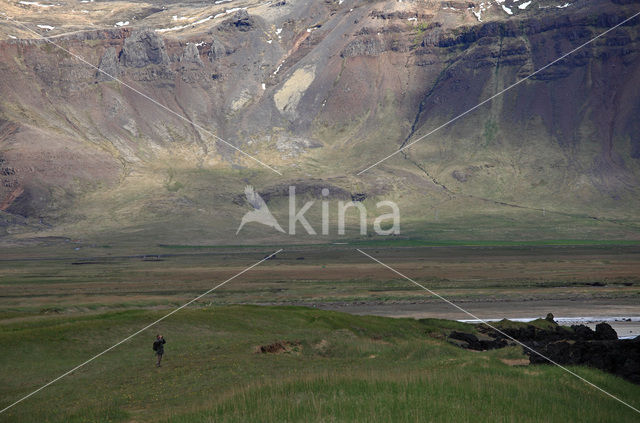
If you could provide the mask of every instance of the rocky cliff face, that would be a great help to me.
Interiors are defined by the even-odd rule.
[[[8,38],[0,42],[1,103],[0,108],[0,208],[7,222],[25,218],[32,224],[56,224],[70,205],[88,193],[136,182],[132,175],[164,167],[190,167],[197,169],[254,168],[254,164],[195,126],[112,80],[115,76],[170,109],[300,180],[328,174],[371,191],[393,195],[410,194],[423,202],[478,201],[487,205],[536,209],[543,198],[548,207],[569,214],[576,209],[598,217],[605,209],[616,219],[633,217],[638,199],[640,162],[640,69],[638,20],[631,21],[521,84],[358,179],[354,173],[471,108],[631,15],[635,5],[608,1],[580,2],[567,6],[544,0],[523,7],[508,0],[483,3],[467,2],[279,2],[266,5],[253,4],[236,11],[223,5],[200,11],[198,17],[171,16],[172,10],[148,10],[140,22],[97,30],[85,29],[54,38],[55,42],[99,67],[98,71],[41,40]],[[17,26],[4,31],[19,33]]]
[[[135,32],[124,40],[120,58],[121,63],[125,66],[139,68],[145,67],[152,64],[159,65],[167,65],[170,61],[166,51],[164,42],[161,37],[154,32],[149,30],[143,30]]]

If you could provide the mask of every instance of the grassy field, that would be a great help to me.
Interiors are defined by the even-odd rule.
[[[459,349],[444,340],[449,330],[472,327],[453,321],[402,319],[352,315],[288,305],[305,304],[327,308],[350,304],[396,304],[399,312],[409,304],[424,304],[425,312],[441,303],[358,253],[351,244],[317,246],[288,246],[282,253],[189,307],[0,415],[0,422],[226,421],[633,421],[632,411],[556,367],[527,365],[519,348],[478,353]],[[200,248],[157,246],[144,250],[109,248],[99,245],[75,250],[75,243],[65,243],[55,251],[32,249],[31,261],[21,250],[9,251],[0,262],[0,375],[0,409],[150,323],[272,252],[270,247]],[[633,310],[640,294],[640,251],[636,245],[603,243],[548,245],[458,245],[454,242],[447,245],[358,245],[393,267],[475,312],[481,303],[493,305],[485,312],[496,318],[512,300],[548,306],[560,298],[589,310],[592,299]],[[638,406],[640,387],[592,369],[578,368],[573,370],[619,397]],[[164,367],[156,370],[151,345],[156,332],[164,333],[168,341]],[[255,353],[259,348],[280,342],[285,349],[276,353]]]
[[[527,366],[518,347],[480,353],[458,349],[444,339],[450,329],[470,328],[464,324],[440,320],[420,320],[357,316],[298,307],[223,306],[184,310],[0,415],[0,421],[42,422],[133,421],[381,421],[634,421],[636,413],[561,370],[550,366]],[[139,310],[80,316],[50,316],[41,319],[4,322],[0,330],[2,384],[0,388],[0,406],[5,406],[161,316],[161,312]],[[639,407],[640,388],[623,380],[592,369],[576,368],[576,372],[617,396]],[[151,344],[156,331],[162,332],[167,340],[164,367],[156,369]],[[287,347],[278,353],[258,353],[258,347],[280,342]]]

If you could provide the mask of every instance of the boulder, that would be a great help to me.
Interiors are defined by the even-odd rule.
[[[571,327],[573,330],[575,335],[578,339],[585,340],[591,340],[595,339],[595,332],[590,328],[585,325],[572,325]]]
[[[617,340],[618,336],[616,332],[608,323],[603,322],[596,325],[595,338],[601,340]]]

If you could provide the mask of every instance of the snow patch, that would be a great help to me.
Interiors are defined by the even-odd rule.
[[[518,5],[518,8],[522,10],[526,9],[531,3],[531,1],[528,1],[522,4]]]
[[[205,18],[204,18],[193,23],[192,24],[192,25],[196,25],[207,22],[208,21],[214,18],[212,17],[214,16],[209,16]]]
[[[479,10],[477,11],[476,12],[475,7],[471,7],[469,8],[476,17],[479,22],[482,22],[482,13],[488,9],[488,7],[485,7],[485,2],[481,2],[479,5]],[[491,5],[492,4],[489,4],[489,8]]]
[[[170,28],[155,29],[155,32],[163,33],[166,32],[179,30],[192,26],[198,25],[206,22],[212,19],[214,19],[214,16],[208,16],[208,17],[201,19],[190,24],[184,25],[175,26]]]
[[[36,26],[42,29],[44,29],[50,31],[48,30],[53,30],[55,27],[48,25],[41,25],[39,24]]]
[[[190,25],[184,25],[180,26],[176,26],[169,28],[155,29],[155,32],[163,33],[166,32],[180,30],[188,27]]]
[[[129,25],[129,21],[120,21],[116,23],[115,26],[121,27],[124,26]]]
[[[565,3],[564,5],[559,5],[555,7],[559,8],[565,8],[571,5],[573,3]]]
[[[57,5],[49,4],[40,4],[39,2],[29,1],[20,1],[17,3],[24,5],[25,5],[40,7],[44,8],[53,7]]]
[[[266,84],[264,83],[262,83],[261,86],[263,90],[266,90]]]
[[[502,5],[502,8],[507,14],[512,15],[513,13],[511,9],[511,8],[508,7],[504,5]]]

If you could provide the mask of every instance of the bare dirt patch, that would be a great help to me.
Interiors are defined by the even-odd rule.
[[[500,361],[510,366],[528,366],[529,364],[529,359],[525,358],[517,359],[511,359],[502,358]]]
[[[271,344],[256,346],[254,352],[257,354],[271,354],[294,353],[300,353],[302,349],[301,343],[296,341],[278,341]]]

